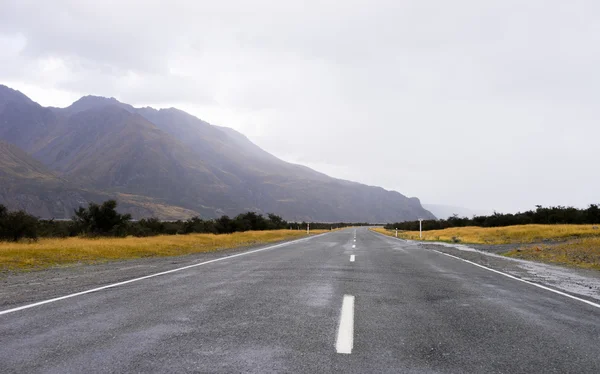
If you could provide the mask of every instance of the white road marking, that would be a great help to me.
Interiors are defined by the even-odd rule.
[[[79,296],[112,288],[131,283],[143,280],[168,274],[196,267],[220,261],[228,260],[233,258],[255,253],[302,242],[318,237],[322,236],[327,234],[321,234],[306,238],[287,242],[263,248],[237,254],[218,258],[200,263],[186,266],[137,278],[100,287],[63,296],[42,301],[14,308],[2,311],[0,311],[0,315],[8,314],[22,310],[27,309],[46,304]]]
[[[355,262],[355,255],[350,255],[350,262]]]
[[[353,245],[352,248],[356,248],[356,245]]]
[[[336,344],[336,352],[342,354],[351,354],[353,347],[354,318],[354,301],[355,297],[351,295],[344,295],[341,311]]]
[[[587,304],[595,307],[600,309],[600,304],[596,303],[574,296],[567,293],[556,290],[542,285],[525,280],[503,272],[490,268],[462,258],[439,251],[433,250],[435,252],[457,259],[487,270],[521,282],[529,284],[542,289],[547,290],[552,292]]]
[[[550,288],[543,285],[528,281],[506,273],[487,267],[465,259],[439,251],[433,249],[433,251],[465,262],[473,265],[507,277],[530,285],[543,289],[568,298],[582,302],[597,308],[600,308],[600,304],[589,301],[585,299],[574,296],[567,293]],[[371,233],[387,238],[401,241],[406,242],[406,240],[391,237],[386,235],[371,231]],[[433,242],[429,244],[436,244]]]

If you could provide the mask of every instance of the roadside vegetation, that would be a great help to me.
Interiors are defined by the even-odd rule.
[[[263,215],[252,212],[243,213],[232,218],[225,216],[214,219],[203,219],[199,217],[194,217],[187,220],[169,221],[162,221],[156,218],[149,218],[133,221],[129,214],[120,214],[117,210],[117,203],[113,199],[100,204],[91,203],[86,207],[81,207],[75,211],[71,220],[41,220],[22,211],[9,212],[4,206],[0,205],[0,241],[36,240],[40,238],[95,237],[125,237],[129,236],[144,237],[162,235],[182,235],[196,233],[229,234],[236,232],[292,229],[306,232],[309,223],[288,222],[274,214]],[[311,230],[322,229],[328,230],[355,225],[350,223],[310,223]]]
[[[79,263],[87,263],[161,256],[174,256],[268,243],[299,238],[307,236],[307,222],[298,223],[288,222],[276,215],[269,213],[266,217],[253,212],[244,213],[232,218],[225,216],[215,219],[203,219],[196,217],[183,221],[164,221],[154,218],[132,221],[128,214],[122,214],[117,211],[117,204],[113,199],[100,204],[92,203],[75,211],[72,219],[64,221],[41,220],[22,211],[9,212],[4,206],[0,205],[0,270],[12,270],[35,269],[59,265]],[[353,224],[311,223],[310,234],[317,234]]]
[[[422,231],[422,241],[437,241],[453,243],[478,244],[487,244],[491,245],[504,244],[515,244],[549,242],[563,241],[578,238],[600,237],[600,230],[594,225],[518,225],[512,226],[491,228],[479,227],[469,227],[451,228],[439,230]],[[412,240],[419,240],[419,231],[399,231],[398,235],[400,238]],[[395,230],[388,230],[381,228],[374,230],[391,236],[395,236]]]
[[[502,254],[510,257],[554,263],[600,270],[600,228],[596,225],[541,225],[531,224],[492,228],[472,227],[451,228],[440,230],[423,231],[421,240],[418,231],[398,231],[398,238],[412,240],[435,241],[452,243],[498,245],[503,244],[514,244],[516,248]],[[387,230],[383,228],[376,228],[372,230],[391,236],[395,236],[395,230]]]
[[[150,257],[169,256],[177,256],[252,245],[271,243],[279,241],[307,237],[306,231],[290,230],[271,230],[269,231],[252,231],[222,234],[163,235],[148,237],[81,237],[59,238],[42,238],[36,241],[0,242],[0,270],[26,270],[79,263],[89,263]],[[310,234],[319,234],[330,230],[313,230]]]
[[[419,234],[419,221],[404,222],[388,224],[383,228],[377,228],[373,230],[394,237],[398,228],[398,237],[405,239],[455,243],[495,245],[502,244],[514,244],[517,248],[503,254],[512,257],[564,264],[600,270],[600,205],[591,203],[586,209],[559,206],[555,207],[536,206],[536,210],[507,214],[496,213],[488,216],[475,216],[471,218],[454,216],[444,220],[423,220],[422,225],[422,240]],[[519,244],[532,244],[519,246]]]
[[[600,224],[600,206],[596,204],[591,204],[587,209],[579,209],[572,207],[565,207],[561,206],[551,207],[536,206],[536,210],[532,210],[513,214],[509,213],[505,214],[495,212],[494,214],[487,216],[474,216],[471,218],[454,216],[447,219],[433,220],[423,220],[422,225],[423,231],[438,230],[455,227],[467,227],[471,226],[482,227],[499,227],[534,224],[573,224],[577,225],[588,224],[596,225]],[[419,221],[410,221],[408,222],[390,223],[385,226],[386,229],[396,229],[408,231],[419,231]]]
[[[580,267],[600,270],[600,237],[596,237],[582,238],[560,243],[544,244],[539,244],[522,247],[505,253],[506,256],[530,260],[535,260],[553,263],[565,264]]]

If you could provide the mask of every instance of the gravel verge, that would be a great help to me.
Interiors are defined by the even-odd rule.
[[[544,263],[506,257],[499,254],[524,246],[520,244],[496,245],[472,245],[424,242],[418,242],[419,246],[425,249],[435,250],[456,256],[496,270],[504,272],[524,280],[544,285],[595,302],[600,301],[600,271]]]

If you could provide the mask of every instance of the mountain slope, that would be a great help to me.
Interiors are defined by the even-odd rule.
[[[32,101],[20,92],[9,88],[0,84],[0,139],[15,145],[31,154],[44,145],[48,138],[51,131],[61,126],[62,117],[55,114],[51,109],[45,108]]]
[[[0,141],[0,204],[7,206],[11,210],[24,210],[36,216],[44,218],[66,218],[72,216],[74,210],[81,206],[85,206],[91,201],[98,202],[113,198],[120,202],[120,210],[131,214],[136,218],[154,216],[166,219],[188,218],[198,214],[197,212],[187,209],[162,203],[147,197],[125,194],[113,194],[78,188],[49,170],[40,162],[34,159],[25,152],[14,145]]]
[[[227,188],[218,179],[181,144],[161,131],[142,117],[115,106],[88,109],[70,116],[65,127],[52,134],[52,140],[33,155],[55,170],[68,177],[99,189],[117,191],[162,198],[171,202],[185,202],[189,205],[195,207],[213,202]]]
[[[153,202],[188,209],[208,217],[224,214],[233,215],[244,211],[273,212],[291,220],[344,221],[384,222],[433,217],[416,198],[408,198],[397,192],[332,178],[303,166],[287,163],[262,150],[243,135],[231,129],[214,126],[177,109],[136,108],[113,99],[86,96],[66,108],[43,108],[17,91],[0,85],[0,138],[15,144],[32,155],[60,177],[81,188],[122,196],[138,196],[133,201],[146,198]]]
[[[40,162],[34,159],[21,149],[7,142],[0,141],[0,178],[5,181],[16,180],[43,180],[58,185],[64,183],[61,179],[51,172]]]
[[[85,205],[87,201],[85,192],[70,187],[67,182],[48,170],[45,166],[14,145],[0,141],[0,203],[12,210],[22,209],[34,214],[45,217],[64,217],[72,214],[73,210],[81,205]]]
[[[294,220],[307,220],[316,219],[326,221],[346,220],[351,221],[386,222],[394,217],[433,218],[433,215],[422,208],[417,198],[410,199],[397,192],[332,178],[306,167],[285,162],[266,152],[237,131],[228,128],[213,126],[195,117],[176,109],[167,109],[155,110],[148,107],[137,111],[160,128],[188,145],[204,160],[209,164],[216,165],[231,175],[240,176],[240,184],[232,183],[234,189],[247,198],[247,209],[274,212]]]

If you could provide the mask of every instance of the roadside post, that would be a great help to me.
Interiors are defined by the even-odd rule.
[[[396,227],[395,237],[398,238],[398,230]]]
[[[307,223],[307,234],[310,234],[310,223]]]
[[[420,235],[420,239],[422,239],[422,223],[423,219],[419,219],[419,227]]]

